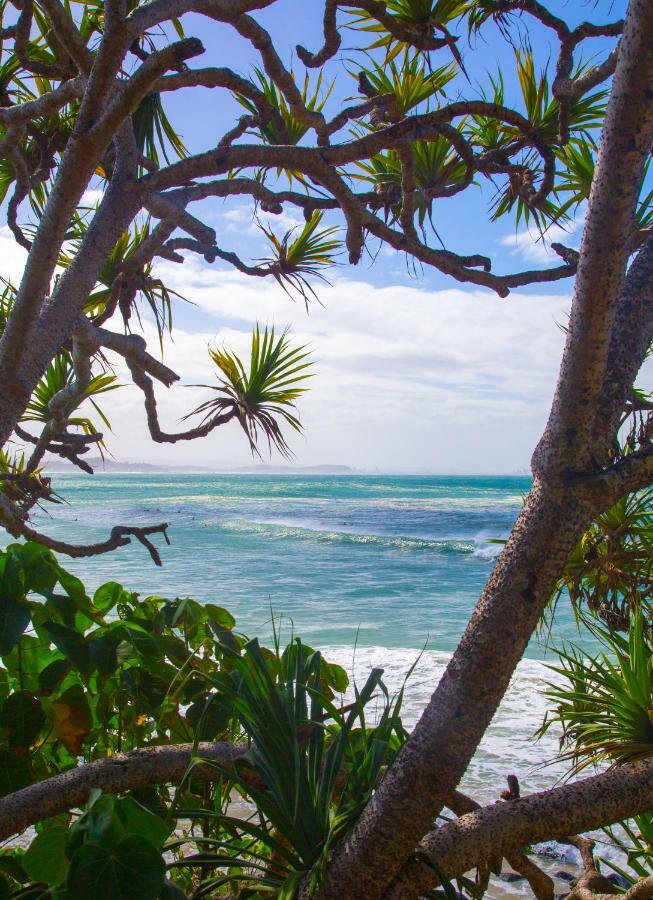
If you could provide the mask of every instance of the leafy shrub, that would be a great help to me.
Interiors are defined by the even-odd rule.
[[[28,847],[10,846],[0,852],[0,896],[80,900],[122,897],[143,900],[209,896],[255,896],[269,891],[290,897],[308,869],[318,878],[329,849],[353,824],[406,736],[399,716],[402,696],[392,703],[377,669],[346,707],[335,697],[348,687],[347,673],[296,638],[283,650],[277,635],[272,650],[237,633],[233,616],[222,607],[185,598],[142,597],[111,581],[89,596],[80,580],[63,569],[50,551],[35,543],[10,545],[0,556],[0,797],[102,757],[146,747],[190,743],[195,753],[181,784],[149,786],[119,797],[93,790],[83,814],[71,812],[38,822]],[[230,769],[197,757],[199,741],[238,740],[244,753]]]

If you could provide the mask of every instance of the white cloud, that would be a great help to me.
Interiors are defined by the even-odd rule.
[[[503,236],[500,240],[501,245],[509,249],[513,255],[517,255],[527,262],[539,266],[562,264],[560,258],[551,247],[551,243],[558,242],[575,249],[578,245],[586,212],[582,209],[578,215],[564,226],[556,225],[549,227],[543,235],[534,227],[530,227],[517,232]]]
[[[300,216],[294,216],[284,211],[277,215],[259,210],[255,218],[252,206],[243,206],[230,209],[220,214],[220,218],[227,223],[227,230],[251,234],[261,234],[256,220],[267,228],[271,228],[278,234],[303,226],[305,220]]]
[[[27,253],[21,246],[17,244],[10,230],[6,225],[0,228],[0,256],[1,264],[0,273],[4,279],[10,281],[15,285],[19,283],[27,257]]]
[[[443,471],[512,471],[525,467],[544,424],[557,372],[564,337],[558,325],[566,320],[568,297],[515,294],[503,301],[486,292],[460,288],[435,291],[397,284],[379,288],[363,281],[341,278],[319,288],[320,304],[314,303],[307,314],[301,300],[294,302],[270,279],[255,279],[207,265],[191,255],[183,266],[161,261],[157,267],[167,284],[195,302],[196,308],[178,303],[173,341],[166,344],[165,361],[182,377],[182,383],[169,390],[157,389],[164,429],[182,429],[181,418],[209,395],[206,389],[189,385],[214,383],[215,376],[205,348],[214,341],[246,354],[252,325],[257,321],[292,326],[294,341],[310,345],[316,361],[316,374],[299,408],[307,433],[290,441],[301,465],[332,461],[364,468],[398,469],[425,468]],[[140,392],[130,385],[102,399],[115,427],[108,444],[118,458],[222,465],[248,462],[247,441],[233,423],[204,440],[186,444],[155,446],[148,436]],[[26,256],[5,229],[0,229],[3,274],[17,282]],[[152,325],[145,324],[150,350],[156,354],[159,345]],[[125,383],[128,374],[118,366]]]
[[[299,404],[307,436],[292,439],[299,463],[335,462],[366,468],[429,468],[444,471],[511,471],[525,467],[545,421],[559,363],[563,335],[557,323],[564,322],[569,303],[565,296],[513,295],[505,301],[483,292],[455,288],[434,292],[398,285],[379,288],[361,281],[341,279],[319,289],[322,305],[314,304],[307,315],[301,302],[293,303],[274,282],[215,269],[189,257],[184,267],[162,262],[158,268],[168,284],[192,300],[204,314],[201,332],[191,332],[180,309],[174,343],[166,349],[166,362],[179,373],[186,384],[209,383],[215,379],[205,349],[209,342],[225,343],[240,353],[247,352],[250,327],[257,321],[292,325],[294,340],[310,345],[316,358],[316,374],[309,393]],[[117,432],[111,444],[119,458],[182,460],[219,464],[248,461],[246,444],[236,425],[230,425],[201,442],[162,448],[153,446],[147,437],[138,392],[130,388],[107,398]],[[159,390],[162,414],[170,428],[177,428],[177,420],[208,395],[206,391],[178,386],[169,391]],[[157,346],[152,333],[150,347]]]
[[[92,208],[98,205],[104,196],[104,191],[100,189],[92,189],[90,188],[85,191],[80,200],[80,206],[85,207],[90,207]]]

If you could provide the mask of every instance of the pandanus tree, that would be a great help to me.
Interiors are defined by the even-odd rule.
[[[629,0],[624,19],[615,19],[611,3],[583,6],[589,21],[569,22],[540,0],[324,0],[322,47],[297,46],[292,69],[264,25],[283,0],[154,0],[141,4],[94,0],[79,6],[58,0],[5,0],[2,5],[0,181],[9,229],[28,257],[20,283],[6,285],[0,312],[0,436],[3,452],[0,516],[7,531],[75,556],[113,551],[136,537],[159,559],[152,537],[166,526],[116,527],[102,544],[75,546],[36,531],[29,513],[50,491],[39,467],[47,451],[82,465],[85,450],[102,440],[97,417],[75,412],[80,404],[111,388],[110,358],[122,357],[142,398],[152,440],[170,442],[199,438],[234,419],[254,445],[258,434],[285,450],[284,426],[299,427],[292,405],[305,385],[307,359],[283,337],[255,332],[250,363],[216,347],[217,391],[199,407],[200,423],[186,432],[166,433],[159,422],[156,387],[172,388],[179,376],[151,353],[138,330],[139,315],[151,310],[164,345],[176,297],[156,275],[157,257],[178,263],[191,254],[255,278],[271,278],[309,302],[336,256],[354,265],[384,244],[416,263],[504,298],[516,287],[560,281],[574,289],[564,352],[548,424],[532,458],[533,487],[454,654],[419,722],[378,786],[320,862],[320,878],[295,879],[295,893],[368,900],[422,896],[438,881],[539,840],[609,823],[653,807],[653,763],[638,763],[532,797],[471,812],[434,831],[433,823],[451,798],[584,531],[624,497],[648,486],[653,472],[651,400],[633,385],[653,339],[653,204],[648,168],[653,140],[653,6],[649,0]],[[534,270],[506,272],[479,246],[447,247],[447,202],[466,191],[491,220],[509,216],[542,231],[583,213],[584,229],[580,250],[554,242],[558,263]],[[265,223],[269,256],[244,260],[204,220],[212,201],[244,198],[269,221],[290,209],[303,213],[307,227],[288,233]],[[221,121],[204,152],[189,153],[165,110],[167,95],[201,88],[231,96],[239,116]],[[516,48],[517,89],[492,72],[477,86],[468,74],[475,49],[486,38]],[[254,61],[249,74],[213,64],[196,35],[209,29],[240,43]],[[539,30],[556,52],[538,61],[528,47],[530,30]],[[91,185],[101,198],[90,208],[83,195]],[[344,29],[353,45],[340,65]],[[337,95],[331,83],[335,76],[348,87]],[[355,93],[348,106],[336,98]]]

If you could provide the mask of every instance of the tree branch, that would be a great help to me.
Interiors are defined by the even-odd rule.
[[[419,845],[419,851],[435,862],[444,876],[452,878],[499,854],[503,855],[527,845],[547,840],[560,840],[569,835],[588,831],[629,818],[653,807],[653,762],[648,761],[614,768],[602,774],[506,803],[497,803],[467,815],[428,834]],[[432,887],[436,879],[433,869],[414,859],[405,865],[382,900],[404,900],[408,897],[415,897]]]
[[[246,750],[246,746],[225,742],[202,742],[197,745],[185,744],[144,748],[125,753],[119,753],[72,769],[0,798],[0,841],[4,841],[39,821],[81,806],[87,801],[92,790],[98,787],[105,792],[117,794],[155,784],[176,784],[180,782],[192,761],[197,758],[228,764],[238,759]],[[193,768],[193,778],[211,781],[217,777],[213,767],[200,765]]]

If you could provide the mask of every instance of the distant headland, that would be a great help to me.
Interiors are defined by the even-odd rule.
[[[262,464],[234,467],[209,467],[194,465],[172,464],[158,464],[142,462],[122,461],[93,457],[86,460],[97,473],[130,473],[153,474],[160,473],[205,474],[306,475],[339,475],[354,474],[357,470],[345,465],[327,465],[305,466]],[[44,466],[46,473],[78,473],[79,471],[72,463],[59,459],[46,459]]]

